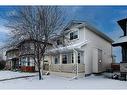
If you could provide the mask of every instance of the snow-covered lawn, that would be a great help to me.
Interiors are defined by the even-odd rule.
[[[17,77],[26,76],[33,75],[37,75],[37,73],[28,73],[20,72],[6,71],[0,71],[0,80],[5,79],[13,78]]]
[[[122,81],[110,79],[105,78],[102,76],[96,76],[92,75],[87,77],[71,80],[69,78],[65,78],[51,75],[47,76],[42,76],[45,78],[42,80],[38,80],[38,76],[34,77],[26,78],[22,79],[18,79],[5,81],[0,82],[0,89],[25,89],[23,90],[28,89],[127,89],[127,81]],[[0,75],[1,78],[1,75],[3,76],[5,76],[1,74]]]

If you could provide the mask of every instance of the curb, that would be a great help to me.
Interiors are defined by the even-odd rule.
[[[0,81],[4,81],[17,79],[30,77],[34,77],[38,75],[32,75],[30,76],[24,76],[11,78],[5,79],[1,79]]]

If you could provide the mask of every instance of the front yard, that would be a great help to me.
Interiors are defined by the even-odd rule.
[[[13,78],[17,77],[26,76],[37,75],[37,73],[26,73],[20,72],[6,71],[0,71],[0,80]]]
[[[105,78],[102,76],[96,76],[92,75],[87,77],[71,80],[70,78],[66,78],[50,75],[48,76],[43,76],[44,78],[44,80],[38,80],[38,76],[28,78],[18,79],[11,80],[5,81],[0,81],[0,89],[127,89],[127,81],[122,81],[110,79]],[[12,77],[16,77],[19,76],[38,74],[36,73],[24,73],[18,72],[4,71],[0,71],[0,79]]]

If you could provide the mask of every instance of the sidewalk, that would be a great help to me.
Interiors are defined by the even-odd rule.
[[[20,72],[6,71],[0,71],[0,81],[4,81],[16,79],[22,78],[33,77],[38,75],[38,73],[30,73]]]
[[[4,81],[17,79],[30,77],[34,77],[38,75],[31,75],[29,76],[24,76],[11,78],[1,79],[0,81]]]

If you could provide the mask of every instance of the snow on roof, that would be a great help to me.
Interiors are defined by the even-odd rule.
[[[62,52],[65,51],[69,51],[74,49],[81,50],[81,48],[82,46],[87,44],[89,42],[86,40],[83,42],[71,45],[65,46],[66,47],[61,47],[49,50],[49,52],[53,52],[58,51]]]
[[[119,46],[119,44],[127,42],[127,36],[123,36],[125,37],[121,37],[111,45],[115,46]]]

